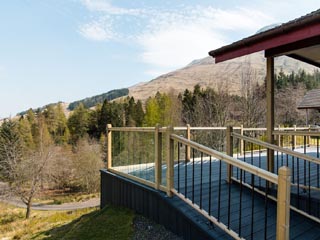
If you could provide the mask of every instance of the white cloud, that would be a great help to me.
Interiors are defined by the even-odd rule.
[[[103,12],[108,14],[115,15],[138,15],[140,14],[145,11],[142,9],[129,9],[117,7],[113,5],[108,1],[106,0],[82,0],[82,2],[85,7],[91,11]]]
[[[235,32],[239,31],[254,32],[259,28],[270,22],[270,17],[260,12],[243,9],[239,9],[228,11],[224,11],[219,9],[198,7],[193,9],[186,9],[180,12],[162,13],[158,13],[149,24],[147,29],[143,34],[138,37],[138,43],[142,46],[143,50],[141,57],[142,61],[165,71],[172,70],[178,67],[182,67],[195,59],[207,56],[208,51],[226,44],[230,40],[226,35],[227,32]]]
[[[139,43],[143,46],[143,53],[141,54],[142,60],[146,63],[163,68],[174,69],[174,68],[183,66],[190,62],[194,59],[206,56],[209,49],[208,46],[219,46],[223,44],[223,37],[216,33],[207,30],[207,29],[195,25],[193,26],[176,26],[169,29],[159,31],[152,33],[143,34],[139,39]]]
[[[91,40],[98,41],[105,41],[115,39],[117,34],[113,30],[112,20],[109,18],[102,17],[101,19],[87,23],[79,27],[79,33],[86,38]]]
[[[195,59],[207,56],[208,51],[230,42],[230,35],[237,33],[252,34],[260,28],[273,22],[272,18],[262,12],[255,9],[237,8],[226,10],[210,7],[195,6],[189,7],[182,7],[179,9],[165,9],[127,8],[117,7],[111,4],[111,1],[105,0],[82,0],[82,2],[89,11],[97,14],[96,20],[81,26],[79,32],[85,37],[92,40],[101,41],[106,41],[115,40],[123,42],[130,42],[134,41],[142,50],[139,60],[151,68],[145,71],[153,76],[153,73],[165,72],[184,66]],[[137,31],[128,32],[129,27]]]

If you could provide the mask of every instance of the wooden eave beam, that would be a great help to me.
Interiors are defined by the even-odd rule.
[[[297,54],[288,54],[287,56],[303,62],[310,64],[319,68],[320,68],[320,63],[313,61],[312,59],[306,58]]]
[[[235,45],[232,49],[226,50],[220,53],[216,53],[215,54],[213,50],[211,55],[214,55],[216,63],[222,62],[227,60],[246,55],[256,52],[260,51],[274,48],[282,46],[307,39],[320,36],[320,23],[317,22],[288,32],[284,31],[282,33],[255,41],[250,38],[244,40]]]
[[[279,47],[270,48],[265,50],[265,57],[276,57],[282,55],[286,55],[286,54],[294,51],[297,50],[313,46],[318,45],[320,45],[320,35],[313,37],[290,43],[285,45],[277,46]]]
[[[319,110],[320,112],[320,107],[297,107],[298,110],[302,110],[309,109]]]

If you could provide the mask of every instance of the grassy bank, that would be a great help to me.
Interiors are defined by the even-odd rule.
[[[47,191],[38,195],[34,200],[33,202],[37,203],[46,204],[57,204],[57,205],[65,203],[78,202],[83,202],[93,198],[101,197],[99,193],[89,194],[87,194],[79,192],[79,193],[66,192],[60,191],[62,192]]]
[[[75,239],[79,240],[84,239],[131,239],[133,232],[133,227],[132,225],[134,216],[133,212],[127,209],[108,206],[102,210],[96,208],[71,211],[32,211],[32,217],[28,220],[24,219],[25,210],[13,207],[6,204],[0,203],[0,239]]]

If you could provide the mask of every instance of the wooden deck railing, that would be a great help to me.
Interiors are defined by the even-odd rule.
[[[241,159],[251,164],[267,170],[269,165],[265,156],[262,156],[262,149],[267,150],[272,150],[274,153],[273,169],[271,170],[276,173],[282,166],[286,166],[290,168],[292,172],[291,185],[291,193],[295,196],[290,208],[295,211],[319,223],[320,223],[320,210],[319,206],[320,202],[319,196],[320,186],[320,169],[319,146],[320,132],[290,131],[275,131],[272,133],[276,136],[287,136],[291,137],[290,145],[286,148],[271,144],[252,138],[241,135],[231,130],[230,135],[235,139],[239,140],[241,139],[247,147],[247,151]],[[296,149],[295,141],[298,136],[303,137],[303,142],[300,149]],[[310,149],[313,151],[308,153],[307,147],[310,146],[311,141],[315,142],[314,147]],[[230,177],[234,177],[234,172],[232,172]],[[276,201],[276,199],[271,196],[270,198]],[[238,152],[240,151],[236,148],[233,148]],[[256,150],[258,145],[258,152]],[[237,179],[239,175],[237,172]],[[308,140],[309,137],[312,140]]]
[[[314,164],[319,171],[319,153],[317,157],[310,156],[246,136],[246,132],[266,131],[266,128],[249,128],[237,127],[228,129],[224,127],[159,127],[161,126],[137,128],[130,127],[118,128],[108,125],[108,158],[107,167],[109,171],[141,183],[158,190],[165,191],[169,197],[176,195],[204,216],[235,238],[243,238],[242,228],[241,205],[238,209],[239,221],[239,227],[234,228],[234,220],[231,215],[231,205],[234,200],[231,196],[233,183],[238,184],[240,191],[240,204],[244,195],[241,195],[245,188],[250,189],[252,196],[256,193],[262,193],[268,206],[268,199],[274,199],[277,204],[276,225],[277,239],[289,239],[289,215],[291,190],[298,195],[298,200],[293,204],[299,204],[301,191],[309,190],[309,197],[306,201],[311,201],[310,192],[318,187],[312,185],[312,181],[303,179],[299,176],[300,166],[297,162],[302,159],[304,165]],[[285,158],[285,164],[277,164],[276,174],[269,172],[261,164],[254,164],[245,160],[249,153],[252,157],[254,150],[258,150],[259,157],[263,149],[271,149]],[[225,146],[225,153],[213,149],[193,141],[192,138],[197,131],[223,131],[226,137]],[[303,146],[307,145],[307,139],[317,137],[316,144],[319,152],[319,133],[300,131],[303,129],[295,127],[291,129],[278,128],[272,133],[276,136],[294,136],[290,142],[294,146],[296,136],[303,135],[304,140]],[[209,184],[210,189],[217,184],[219,197],[219,201],[214,205],[211,194],[215,191],[210,191],[209,196],[202,197],[204,189]],[[318,216],[312,216],[309,211],[301,210],[297,205],[290,208],[307,216],[319,222]],[[228,213],[225,219],[221,216],[220,208],[222,204],[227,204]],[[227,189],[228,197],[220,195],[223,187]],[[218,207],[218,216],[212,213],[213,205]],[[306,171],[311,171],[311,166],[302,172],[304,179],[308,175]],[[128,159],[121,164],[114,160],[122,159],[121,156]],[[197,161],[200,167],[198,173],[200,178],[193,173],[197,170]],[[287,156],[293,157],[293,165],[291,166]],[[237,156],[243,156],[238,160],[233,152],[237,149]],[[118,143],[118,154],[113,154]],[[252,209],[252,223],[255,214]],[[267,233],[267,225],[265,225],[265,237]],[[132,158],[131,154],[136,155],[136,160]],[[205,207],[203,201],[209,201]],[[141,146],[145,151],[138,151]],[[223,186],[224,179],[228,185]],[[219,176],[219,179],[214,179],[214,176]],[[254,196],[251,202],[254,206]],[[216,175],[212,173],[218,169]],[[121,135],[115,138],[116,133]],[[237,138],[236,146],[233,145]],[[290,166],[293,171],[291,176]],[[251,146],[248,150],[248,142]],[[174,134],[183,132],[184,134]],[[222,198],[226,198],[224,203]],[[124,150],[125,146],[129,149]],[[187,191],[192,189],[191,193]]]
[[[267,185],[271,183],[278,186],[277,198],[278,202],[277,211],[277,224],[276,229],[277,235],[277,239],[288,239],[289,233],[290,181],[291,177],[289,168],[284,167],[279,170],[279,176],[230,156],[171,133],[170,142],[170,154],[168,154],[168,170],[170,179],[174,179],[178,182],[177,188],[172,181],[167,182],[167,191],[170,197],[173,193],[195,209],[209,220],[236,239],[243,239],[242,230],[243,218],[240,212],[244,211],[241,205],[243,196],[241,190],[238,201],[240,206],[238,207],[231,203],[235,201],[238,196],[231,196],[232,193],[231,186],[232,181],[227,181],[226,189],[227,193],[227,197],[221,196],[221,192],[223,176],[221,164],[226,164],[226,169],[233,168],[237,168],[243,173],[252,174],[252,179],[257,178],[263,179]],[[191,147],[193,154],[193,160],[192,169],[188,169],[187,164],[184,165],[185,171],[184,176],[179,177],[181,170],[177,168],[178,175],[175,179],[172,175],[174,167],[174,155],[173,153],[175,144]],[[215,181],[212,177],[212,158],[220,162],[219,170],[218,174],[213,174],[219,176],[218,183],[215,187],[211,183]],[[195,182],[195,154],[195,150],[200,158],[200,174],[198,182]],[[212,210],[214,204],[211,195],[214,187],[217,189],[218,198],[217,202],[218,208],[215,215]],[[254,207],[254,197],[248,202],[253,206],[251,225],[253,226],[256,219],[254,217],[256,214]],[[203,161],[205,157],[210,159],[209,174],[205,174],[208,170],[204,170]],[[231,214],[231,211],[239,210],[239,216],[236,220]],[[221,212],[220,207],[226,209],[227,212],[224,220],[221,216]],[[205,189],[209,196],[206,203],[203,197]],[[251,235],[253,240],[255,229],[251,228]],[[190,181],[186,175],[189,171],[192,176]],[[267,222],[265,222],[264,230],[267,235]],[[195,197],[195,191],[200,191],[199,197]],[[184,180],[183,190],[179,183]],[[244,183],[240,178],[240,189]],[[180,159],[178,153],[178,166],[180,166]],[[191,194],[187,191],[191,188]],[[233,222],[237,221],[236,227]],[[223,197],[227,201],[222,201]],[[268,210],[266,208],[265,217]],[[254,195],[254,187],[252,191]]]

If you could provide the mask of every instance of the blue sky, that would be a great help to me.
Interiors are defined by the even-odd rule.
[[[320,8],[319,0],[280,1],[276,0],[260,1],[256,0],[244,1],[191,0],[187,1],[177,0],[64,0],[3,0],[0,4],[0,108],[0,118],[13,116],[19,111],[42,106],[49,103],[61,101],[68,102],[103,93],[113,89],[131,86],[139,82],[151,80],[159,75],[184,66],[195,59],[206,57],[208,51],[255,33],[259,29],[269,24],[285,22]]]

